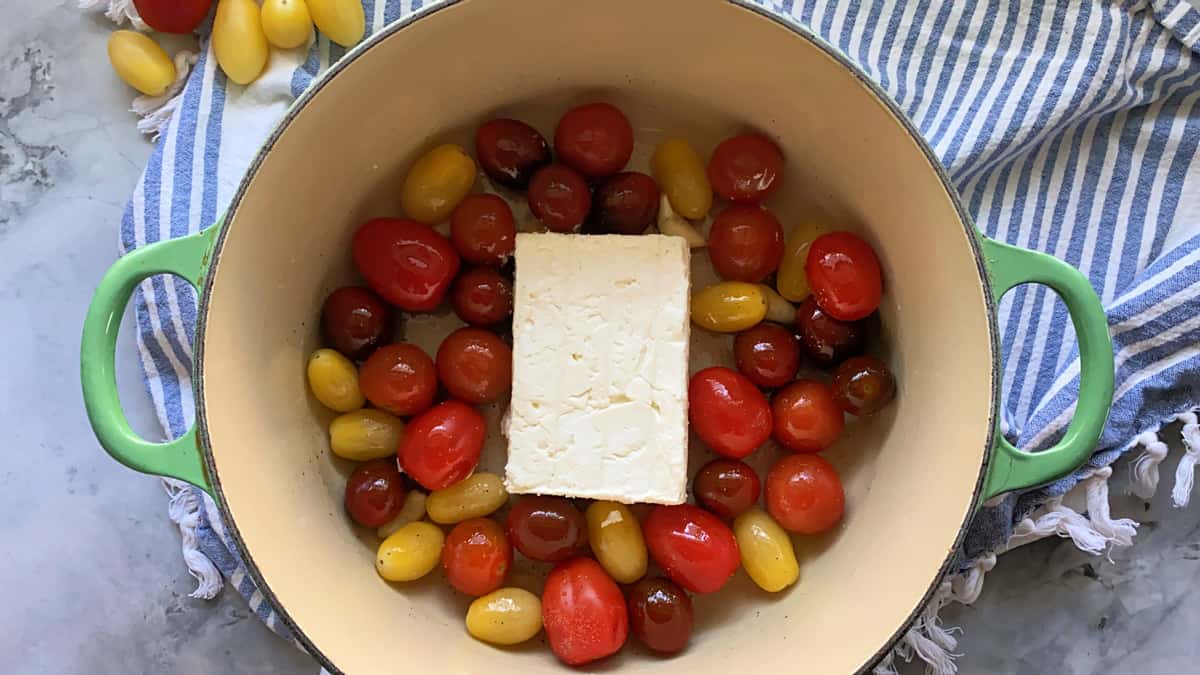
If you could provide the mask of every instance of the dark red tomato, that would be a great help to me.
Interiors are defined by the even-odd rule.
[[[846,358],[860,353],[865,347],[865,328],[861,321],[851,322],[841,321],[822,311],[811,295],[803,301],[797,310],[796,323],[798,330],[798,337],[807,354],[820,365],[827,367],[837,364]]]
[[[512,212],[507,202],[498,196],[490,194],[470,194],[455,209],[451,217],[451,239],[455,247],[464,260],[475,264],[502,265],[514,252],[516,231]]]
[[[628,599],[631,629],[640,641],[653,651],[666,654],[672,654],[683,650],[689,642],[694,622],[692,603],[686,592],[668,579],[659,578],[645,578],[637,582],[629,592]]]
[[[483,329],[467,327],[456,330],[445,338],[439,347],[436,362],[439,379],[452,396],[474,404],[481,404],[494,401],[510,389],[512,380],[512,349],[494,333]]]
[[[208,15],[214,0],[134,0],[133,4],[142,20],[155,31],[168,33],[185,34],[194,32]]]
[[[480,326],[490,326],[501,322],[511,316],[513,309],[513,291],[511,282],[494,268],[488,267],[477,267],[464,272],[456,281],[451,292],[451,303],[456,314],[467,323]]]
[[[457,252],[447,239],[428,226],[409,219],[379,218],[367,222],[358,229],[353,241],[353,257],[356,266],[372,288],[387,301],[406,311],[427,311],[437,308],[459,270],[460,262]]]
[[[501,118],[491,120],[480,126],[475,137],[476,155],[485,173],[495,182],[513,189],[524,189],[528,184],[531,176],[539,168],[550,162],[550,148],[543,136],[534,128],[518,120]]]
[[[455,589],[472,596],[481,596],[500,588],[513,562],[512,548],[501,526],[488,518],[473,518],[457,524],[447,536],[442,550],[441,561],[449,582]]]
[[[740,565],[739,550],[732,530],[715,516],[694,505],[684,504],[673,506],[655,506],[643,522],[643,530],[649,552],[654,561],[663,568],[669,578],[687,590],[699,593],[715,592],[724,586]]]
[[[842,321],[853,321],[865,318],[878,308],[882,291],[882,275],[880,265],[874,250],[867,242],[848,232],[833,232],[821,236],[812,242],[806,260],[805,272],[815,301],[823,311]]]
[[[708,251],[716,272],[725,279],[758,283],[777,269],[783,256],[784,240],[782,227],[776,218],[765,209],[752,205],[734,205],[727,208],[716,217],[710,230]]]
[[[354,521],[364,526],[374,528],[384,525],[395,517],[399,512],[405,499],[406,491],[403,480],[393,458],[384,458],[370,461],[359,465],[351,474],[347,480],[344,499],[345,508]]]
[[[610,655],[620,650],[628,637],[628,620],[626,604],[619,588],[598,563],[590,558],[577,557],[556,565],[547,577],[541,599],[544,629],[551,649],[560,660],[569,665],[581,665]]]
[[[586,521],[583,515],[569,500],[560,497],[538,496],[526,496],[518,499],[510,510],[507,521],[508,534],[516,548],[527,558],[551,562],[561,561],[580,553],[586,540]]]
[[[409,416],[423,412],[432,405],[437,393],[437,376],[433,360],[417,346],[406,343],[397,343],[378,348],[361,367],[359,374],[359,385],[365,397],[376,407],[399,416]]]
[[[407,474],[428,490],[442,489],[463,480],[472,472],[479,460],[486,434],[486,422],[482,415],[472,407],[459,401],[452,400],[441,403],[413,419],[404,430],[398,451],[400,465]]]
[[[596,195],[595,214],[596,222],[602,231],[618,234],[634,235],[643,233],[655,221],[658,212],[660,191],[654,179],[644,173],[634,172],[621,172],[607,179],[599,188]]]
[[[608,103],[592,103],[575,107],[563,115],[556,128],[554,138],[554,147],[560,161],[589,176],[596,177],[608,176],[619,172],[630,159],[633,148],[633,131],[630,122],[620,110]]]
[[[700,439],[721,456],[739,459],[750,454],[770,437],[772,423],[770,406],[766,398],[753,382],[730,368],[717,366],[702,370],[693,375],[689,383],[689,418],[692,428]]]
[[[744,134],[727,139],[720,143],[714,151],[709,162],[707,172],[714,191],[721,196],[733,201],[758,203],[766,199],[778,186],[781,181],[784,163],[782,152],[774,142],[760,134]]]
[[[562,164],[551,164],[537,171],[531,179],[527,196],[530,209],[534,216],[548,228],[553,231],[563,233],[576,231],[587,217],[591,206],[591,197],[590,190],[585,180],[578,172]]]
[[[895,395],[895,381],[891,372],[886,363],[872,356],[860,356],[846,360],[834,371],[833,380],[834,397],[844,411],[860,416],[873,414],[884,407]]]
[[[760,479],[750,466],[739,460],[718,457],[702,467],[695,477],[693,487],[693,492],[698,503],[713,513],[724,518],[734,518],[750,508],[758,501],[761,489]]]
[[[799,345],[795,336],[788,330],[777,324],[762,323],[738,334],[734,341],[734,352],[736,365],[739,371],[757,385],[766,388],[775,388],[783,386],[793,379],[799,367]]]
[[[844,512],[845,500],[843,486],[836,470],[828,461],[817,455],[791,455],[781,459],[769,470],[766,481],[765,502],[769,513],[786,530],[802,534],[816,534],[826,531],[840,521]]]
[[[365,288],[349,286],[337,289],[327,297],[322,309],[322,327],[326,340],[336,349],[350,359],[359,360],[366,358],[391,333],[393,326],[393,313],[390,307],[371,291]]]
[[[774,421],[774,437],[781,444],[794,452],[805,453],[819,452],[831,446],[838,438],[844,427],[844,413],[834,398],[831,386],[815,380],[801,379],[777,392],[772,401],[772,410]]]

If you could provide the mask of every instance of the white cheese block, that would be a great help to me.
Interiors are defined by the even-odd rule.
[[[679,504],[685,502],[687,475],[687,394],[689,333],[690,253],[684,238],[656,235],[576,235],[545,233],[519,233],[516,238],[513,337],[513,385],[507,430],[509,445],[505,484],[510,492],[612,500],[624,503]]]

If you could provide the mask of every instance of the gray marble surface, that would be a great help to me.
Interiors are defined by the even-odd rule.
[[[178,533],[167,517],[165,496],[157,480],[125,470],[100,452],[85,421],[78,383],[77,347],[81,321],[94,284],[116,257],[117,230],[123,204],[151,148],[136,132],[128,106],[130,95],[110,71],[103,48],[110,24],[80,15],[64,0],[5,0],[0,5],[0,440],[0,511],[0,583],[6,598],[0,609],[0,650],[8,673],[220,673],[232,675],[318,672],[316,664],[260,626],[237,595],[227,591],[210,603],[187,598],[194,585],[180,557]],[[1109,561],[1078,552],[1069,542],[1055,539],[1030,545],[1002,557],[977,605],[947,610],[946,623],[963,627],[961,669],[964,673],[1184,673],[1200,668],[1200,508],[1173,510],[1163,495],[1150,507],[1130,498],[1118,498],[1117,511],[1145,522],[1134,549],[1115,552]],[[156,423],[140,381],[133,335],[124,331],[117,352],[122,399],[136,428],[152,434]]]

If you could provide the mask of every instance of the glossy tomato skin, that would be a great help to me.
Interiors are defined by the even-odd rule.
[[[576,666],[591,662],[613,654],[620,650],[628,637],[628,618],[625,600],[619,588],[598,563],[590,558],[577,557],[557,564],[547,577],[542,596],[543,623],[549,644],[555,655],[566,664]]]
[[[660,191],[654,179],[644,173],[634,172],[621,172],[609,178],[598,188],[594,203],[596,225],[604,232],[616,234],[634,235],[643,233],[656,219],[658,213]]]
[[[740,563],[739,550],[732,530],[715,516],[694,505],[683,504],[672,506],[655,506],[643,521],[643,531],[651,557],[666,573],[671,580],[688,590],[698,593],[708,593],[718,591],[736,571]]]
[[[693,488],[693,493],[698,503],[706,509],[723,518],[732,519],[752,507],[758,501],[761,490],[761,481],[751,466],[739,460],[726,458],[717,458],[705,464],[695,476]]]
[[[378,527],[393,519],[400,510],[405,500],[406,492],[402,477],[393,458],[384,458],[370,461],[359,465],[351,474],[346,483],[344,499],[345,508],[353,520],[361,525],[373,528]]]
[[[457,278],[451,292],[451,304],[455,312],[463,321],[476,326],[490,326],[502,322],[511,316],[513,309],[513,293],[512,282],[492,267],[477,267],[466,271]]]
[[[727,208],[716,217],[710,230],[708,251],[715,270],[722,277],[729,280],[757,283],[762,281],[779,267],[784,251],[784,239],[782,227],[778,221],[769,211],[754,205],[735,205]]]
[[[726,457],[740,459],[750,454],[770,437],[772,424],[770,407],[765,396],[748,378],[728,368],[715,366],[697,372],[689,381],[689,420],[693,431],[715,452]]]
[[[805,351],[819,366],[826,367],[835,365],[847,358],[861,353],[866,344],[866,330],[863,321],[840,321],[822,311],[811,296],[804,300],[797,309],[796,318],[797,336]]]
[[[830,386],[817,380],[802,379],[795,382],[776,393],[772,403],[775,439],[786,448],[799,453],[813,453],[825,450],[837,440],[844,428],[844,414],[837,402]]]
[[[843,321],[855,321],[865,318],[878,308],[882,292],[882,272],[875,251],[867,242],[850,232],[833,232],[818,237],[810,246],[806,262],[805,269],[813,297],[820,308],[834,318]]]
[[[798,369],[800,353],[798,341],[790,331],[777,324],[762,323],[738,334],[734,341],[735,362],[738,370],[755,384],[761,387],[771,389],[783,386],[793,379]]]
[[[444,339],[438,350],[436,363],[439,379],[451,395],[468,403],[481,404],[494,401],[510,389],[512,380],[512,349],[494,333],[483,329],[468,327],[456,330]]]
[[[398,451],[400,465],[407,474],[428,490],[435,490],[448,487],[464,479],[473,471],[479,460],[486,434],[486,423],[482,415],[471,406],[452,399],[435,406],[410,421],[403,434]]]
[[[509,511],[507,529],[514,546],[528,559],[550,562],[558,562],[579,554],[582,550],[587,538],[587,528],[585,516],[568,500],[560,497],[530,495],[519,498]]]
[[[460,259],[452,244],[430,227],[414,220],[399,218],[378,218],[363,224],[354,235],[353,256],[356,267],[376,292],[390,303],[406,311],[429,311],[435,309],[442,301],[460,267]]]
[[[134,5],[143,21],[157,32],[185,34],[194,32],[208,15],[214,0],[134,0]]]
[[[505,200],[494,194],[470,194],[454,210],[451,217],[451,240],[462,259],[472,263],[484,265],[501,265],[513,255],[515,248],[515,224],[511,209]]]
[[[326,340],[337,350],[352,360],[363,360],[391,333],[393,325],[393,310],[370,290],[360,287],[348,286],[337,289],[327,297],[322,310],[322,327]]]
[[[803,534],[817,534],[827,531],[841,520],[845,506],[844,490],[839,476],[834,466],[818,455],[791,455],[780,459],[769,471],[766,479],[765,502],[769,513],[787,531]]]
[[[763,135],[751,133],[732,137],[721,142],[713,152],[708,165],[708,177],[715,192],[730,201],[757,203],[766,199],[780,185],[784,162],[783,154],[775,143]]]
[[[895,380],[886,363],[874,356],[860,356],[846,360],[834,371],[833,380],[834,397],[843,410],[851,414],[859,416],[871,415],[884,407],[895,397]]]
[[[497,118],[488,121],[478,128],[475,139],[476,154],[481,166],[490,179],[506,187],[519,190],[525,188],[534,172],[549,162],[551,158],[549,146],[545,139],[537,130],[525,123],[514,119]]]
[[[671,654],[682,651],[689,642],[694,623],[694,615],[691,600],[685,591],[667,578],[643,578],[637,582],[629,592],[628,599],[631,627],[634,634],[650,649],[658,653]]]
[[[481,596],[500,588],[513,562],[512,548],[504,531],[496,522],[487,518],[475,518],[458,523],[447,536],[441,553],[441,562],[450,584],[459,591],[472,596]]]
[[[633,148],[633,131],[630,122],[620,110],[608,103],[591,103],[574,107],[562,116],[555,130],[554,145],[559,160],[586,175],[593,177],[609,176],[621,170],[630,159]]]
[[[364,363],[359,372],[359,385],[365,397],[376,407],[398,416],[409,416],[423,412],[432,405],[437,393],[437,376],[434,362],[422,349],[409,343],[396,343],[378,348]]]
[[[552,231],[562,233],[576,232],[587,218],[591,207],[591,191],[583,176],[568,166],[561,164],[550,164],[537,171],[531,179],[527,197],[530,210],[536,218]]]

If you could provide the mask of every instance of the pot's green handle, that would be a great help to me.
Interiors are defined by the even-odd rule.
[[[1062,298],[1072,319],[1079,344],[1080,364],[1080,391],[1074,415],[1063,437],[1055,446],[1037,453],[1027,453],[1016,448],[1001,435],[997,424],[993,455],[981,502],[1003,492],[1045,484],[1062,477],[1077,469],[1091,456],[1105,424],[1112,401],[1114,381],[1114,359],[1106,315],[1098,297],[1085,276],[1067,263],[1048,255],[981,238],[984,255],[990,272],[996,303],[1010,289],[1023,283],[1039,283],[1048,286]]]
[[[96,290],[84,323],[81,350],[81,379],[85,406],[93,429],[102,447],[116,460],[137,471],[182,479],[211,493],[204,470],[195,427],[177,439],[161,443],[149,442],[137,435],[130,426],[121,407],[115,379],[115,351],[117,335],[124,310],[136,286],[150,276],[166,273],[178,275],[199,289],[206,272],[209,253],[218,227],[211,227],[199,233],[149,245],[126,254],[107,271]]]

